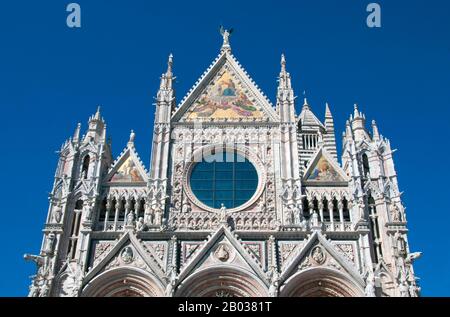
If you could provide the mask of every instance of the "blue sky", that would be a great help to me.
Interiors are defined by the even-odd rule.
[[[38,253],[57,159],[55,152],[72,133],[79,121],[85,129],[88,117],[101,105],[116,156],[125,147],[131,128],[136,131],[136,146],[147,167],[150,156],[155,94],[169,53],[174,53],[174,70],[177,76],[177,100],[181,99],[220,51],[221,39],[217,29],[222,24],[235,30],[231,38],[233,53],[264,92],[274,101],[281,52],[285,54],[296,94],[301,97],[304,90],[317,117],[323,119],[325,102],[329,102],[334,116],[339,145],[345,122],[356,101],[369,120],[376,119],[381,133],[390,139],[396,149],[395,162],[407,211],[410,245],[413,251],[423,251],[423,257],[414,265],[425,296],[450,296],[450,259],[448,231],[450,220],[447,181],[450,177],[448,168],[435,166],[448,160],[449,151],[450,83],[450,3],[444,0],[402,1],[377,1],[382,7],[382,28],[370,29],[365,25],[367,0],[263,1],[210,1],[78,0],[82,10],[82,29],[69,29],[66,25],[66,6],[70,1],[10,1],[2,1],[0,13],[0,103],[2,114],[1,134],[2,198],[1,262],[0,296],[24,296],[35,267],[21,258],[25,252]]]

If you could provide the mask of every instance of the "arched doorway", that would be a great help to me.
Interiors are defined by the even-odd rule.
[[[130,267],[123,267],[110,270],[103,273],[96,277],[87,284],[82,293],[82,297],[153,297],[164,296],[164,287],[153,275],[141,269]]]
[[[285,297],[360,297],[365,295],[363,289],[354,282],[351,277],[343,274],[337,270],[325,268],[313,268],[298,273],[289,278],[281,289],[280,296]]]
[[[267,289],[263,282],[254,274],[242,269],[226,267],[210,267],[210,268],[199,271],[190,276],[182,282],[176,294],[177,297],[263,297],[267,296]]]

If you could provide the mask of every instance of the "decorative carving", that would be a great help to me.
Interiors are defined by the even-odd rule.
[[[227,262],[230,258],[231,249],[229,248],[227,244],[220,244],[214,253],[214,256],[218,259],[223,262]]]
[[[344,243],[336,243],[335,245],[338,252],[341,254],[352,263],[355,263],[355,258],[354,249],[352,244]]]
[[[130,246],[126,246],[121,252],[121,256],[120,254],[122,261],[126,264],[128,264],[132,262],[134,258],[133,250]]]
[[[311,257],[316,263],[320,265],[324,263],[326,259],[326,255],[322,248],[323,247],[317,246],[313,248],[311,252]]]

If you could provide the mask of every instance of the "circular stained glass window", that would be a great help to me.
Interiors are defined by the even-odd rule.
[[[209,207],[219,209],[222,203],[228,209],[239,207],[250,200],[255,193],[258,186],[258,174],[252,163],[245,157],[237,153],[224,152],[205,157],[202,162],[196,163],[191,172],[190,177],[190,186],[193,193],[202,203]]]

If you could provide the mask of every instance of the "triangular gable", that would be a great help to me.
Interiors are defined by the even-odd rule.
[[[284,269],[281,273],[280,278],[280,282],[284,282],[297,271],[311,266],[311,258],[314,258],[314,253],[316,249],[320,249],[316,258],[318,262],[317,265],[326,265],[331,266],[337,269],[342,269],[348,273],[352,278],[362,286],[365,284],[361,276],[353,264],[339,253],[332,244],[328,242],[324,236],[318,231],[314,231],[307,241],[305,245],[302,249],[297,249],[295,257],[290,257],[290,262],[285,264]]]
[[[262,93],[244,70],[230,53],[224,52],[218,57],[181,102],[179,107],[172,117],[172,122],[217,121],[279,121],[278,115],[273,108],[270,102]]]
[[[335,160],[330,156],[324,148],[320,148],[313,157],[310,162],[308,166],[304,175],[303,180],[307,185],[307,183],[314,184],[312,183],[329,184],[333,184],[345,183],[349,181],[345,173],[339,166]]]
[[[255,274],[268,286],[268,280],[266,275],[263,270],[262,265],[250,249],[239,241],[237,237],[225,226],[221,226],[200,248],[199,250],[195,251],[191,257],[184,265],[181,269],[178,280],[181,282],[195,271],[199,269],[203,266],[210,265],[209,261],[211,256],[220,257],[221,252],[226,252],[231,253],[230,257],[239,257],[238,265],[250,271]],[[221,249],[223,245],[232,249],[226,250]]]
[[[127,258],[133,262],[139,263],[140,261],[148,269],[152,271],[157,278],[164,276],[163,270],[159,265],[157,260],[151,251],[150,252],[140,244],[134,234],[130,232],[126,232],[117,242],[114,246],[102,260],[89,271],[83,281],[83,285],[85,285],[92,279],[100,273],[106,270],[108,270],[112,263],[119,262],[119,257],[123,265],[127,265]],[[131,245],[132,249],[131,254],[127,254],[128,249]],[[165,281],[160,280],[161,283],[165,284]]]
[[[106,178],[107,182],[113,184],[142,184],[147,182],[147,172],[134,148],[135,147],[130,146],[125,149],[114,163],[110,169]]]

